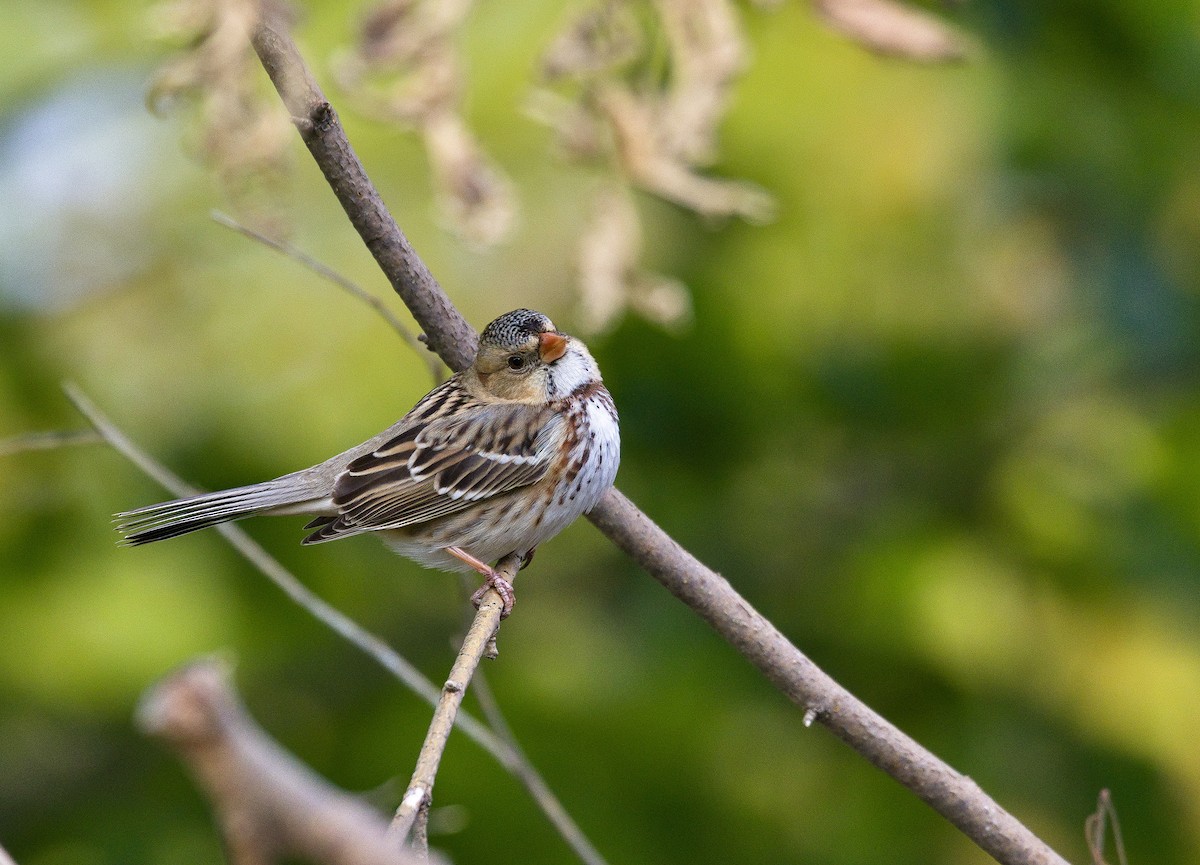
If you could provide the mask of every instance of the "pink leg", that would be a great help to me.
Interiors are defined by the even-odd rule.
[[[515,604],[515,592],[511,582],[501,576],[495,569],[456,546],[447,546],[445,551],[481,574],[485,577],[484,583],[471,597],[472,602],[478,609],[484,595],[489,588],[494,589],[501,598],[502,602],[501,619],[505,618],[510,615]]]

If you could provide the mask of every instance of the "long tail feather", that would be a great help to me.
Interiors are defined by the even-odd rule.
[[[116,515],[117,529],[123,536],[123,545],[134,546],[175,537],[225,522],[239,519],[267,511],[285,512],[291,507],[302,513],[305,504],[317,502],[313,492],[303,484],[295,483],[293,476],[253,485],[198,495],[148,506]]]

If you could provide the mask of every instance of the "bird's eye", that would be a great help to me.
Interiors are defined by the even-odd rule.
[[[512,370],[519,370],[525,367],[526,363],[526,359],[521,355],[514,354],[508,357],[507,362],[508,367]]]

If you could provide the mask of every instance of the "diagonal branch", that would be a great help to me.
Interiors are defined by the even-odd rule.
[[[596,526],[755,665],[782,692],[805,711],[804,724],[819,722],[877,767],[908,788],[1000,862],[1027,865],[1065,865],[1065,861],[1021,823],[991,800],[974,781],[950,767],[867,706],[813,663],[721,577],[689,553],[615,488],[607,494],[588,516]]]
[[[860,754],[918,795],[998,861],[1011,865],[1066,865],[1062,858],[974,784],[892,726],[820,670],[716,573],[699,562],[616,490],[611,490],[588,516],[608,536],[681,600],[688,604],[805,711],[805,722],[819,721]],[[354,225],[405,303],[430,336],[430,344],[453,369],[461,369],[471,360],[476,344],[475,334],[429,274],[394,223],[352,149],[332,109],[316,86],[286,28],[267,14],[253,34],[254,47],[291,113],[304,141]],[[397,236],[402,242],[402,255],[381,254],[380,249],[391,250]]]
[[[286,856],[335,865],[416,865],[427,861],[391,842],[384,818],[359,799],[331,785],[277,744],[250,716],[233,691],[227,667],[209,659],[195,662],[165,678],[146,693],[137,713],[141,730],[170,744],[210,797],[221,825],[229,860],[240,865],[266,865]]]
[[[93,430],[53,430],[49,431],[23,434],[0,440],[0,457],[35,451],[56,449],[69,446],[99,444],[105,441]],[[1,859],[0,865],[5,865]]]

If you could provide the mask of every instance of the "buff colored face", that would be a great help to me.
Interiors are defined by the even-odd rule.
[[[531,334],[519,345],[482,343],[473,370],[484,390],[498,399],[535,403],[546,400],[548,385],[548,366],[564,356],[571,338],[552,329],[538,334]]]

